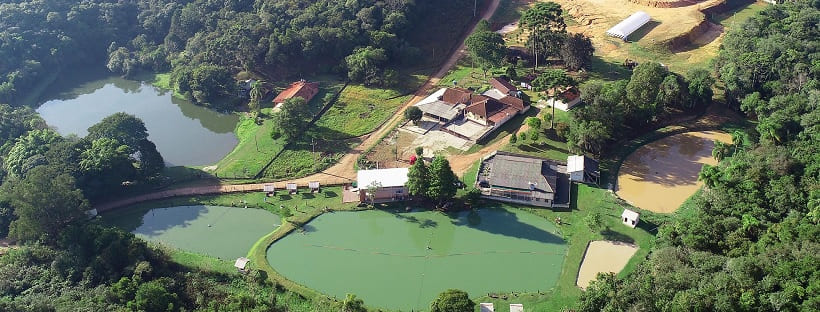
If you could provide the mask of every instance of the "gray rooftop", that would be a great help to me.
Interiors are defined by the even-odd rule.
[[[463,104],[455,105],[438,100],[432,102],[424,103],[420,103],[416,105],[420,109],[425,113],[443,118],[450,120],[458,116],[460,110],[466,106]]]
[[[556,188],[557,180],[557,175],[556,171],[550,168],[549,162],[542,159],[523,156],[511,155],[507,155],[498,153],[493,158],[490,173],[489,182],[492,186],[507,188],[525,190],[530,190],[530,183],[532,183],[535,190],[550,193],[554,193]]]

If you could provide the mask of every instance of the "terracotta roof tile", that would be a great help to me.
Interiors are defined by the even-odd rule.
[[[307,82],[303,80],[292,83],[288,88],[287,88],[277,95],[273,102],[276,103],[281,103],[288,99],[295,97],[300,97],[304,98],[307,103],[318,93],[319,88],[319,84],[316,82]]]
[[[497,89],[503,93],[508,94],[512,91],[517,91],[517,88],[510,83],[510,82],[505,79],[498,77],[494,78],[493,78],[489,81],[493,88]]]

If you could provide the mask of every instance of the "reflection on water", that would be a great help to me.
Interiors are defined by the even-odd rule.
[[[265,210],[200,205],[150,209],[146,208],[116,212],[103,216],[104,221],[133,233],[140,238],[150,241],[169,245],[176,248],[192,252],[200,253],[223,259],[233,259],[246,255],[254,243],[261,237],[273,231],[280,223],[279,217]]]
[[[69,88],[56,88],[63,90],[46,99],[37,110],[46,121],[63,135],[74,134],[85,136],[89,127],[115,112],[124,112],[135,115],[144,121],[149,134],[149,139],[154,142],[168,165],[208,165],[218,161],[230,152],[237,143],[237,137],[232,133],[239,119],[236,115],[219,113],[184,100],[173,98],[170,92],[163,91],[143,82],[128,80],[116,77],[89,80]]]

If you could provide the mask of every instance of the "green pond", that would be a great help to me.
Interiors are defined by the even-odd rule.
[[[197,205],[162,208],[139,208],[120,210],[103,215],[104,221],[128,231],[145,240],[165,244],[179,249],[230,260],[245,256],[256,241],[273,230],[280,225],[280,217],[262,209]]]
[[[79,136],[85,136],[88,128],[111,114],[123,112],[137,116],[143,120],[149,133],[149,139],[156,144],[157,148],[169,166],[179,165],[196,166],[213,164],[219,161],[235,147],[238,141],[234,132],[239,117],[234,114],[225,114],[172,97],[171,92],[164,91],[144,82],[124,79],[96,73],[86,73],[77,78],[77,82],[61,81],[51,88],[49,95],[39,101],[41,104],[37,110],[47,123],[63,135],[75,134]]]
[[[553,224],[542,218],[525,212],[499,209],[483,209],[476,212],[460,214],[454,217],[434,212],[416,212],[404,213],[385,211],[343,212],[324,214],[304,226],[304,231],[294,232],[274,243],[267,251],[268,261],[279,273],[296,282],[337,298],[343,298],[348,293],[355,294],[371,306],[393,309],[410,310],[426,309],[437,294],[449,288],[463,289],[473,297],[499,291],[525,291],[548,290],[555,286],[561,270],[567,248]]]

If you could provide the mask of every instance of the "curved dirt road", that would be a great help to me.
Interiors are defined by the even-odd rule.
[[[433,75],[415,92],[413,97],[401,106],[393,116],[378,129],[369,135],[355,148],[340,159],[338,163],[321,172],[298,179],[276,182],[277,189],[283,189],[285,183],[296,183],[301,186],[306,186],[309,181],[317,181],[324,185],[339,185],[355,180],[356,176],[354,166],[361,153],[374,145],[399,122],[403,119],[404,110],[426,97],[429,93],[466,52],[465,43],[466,37],[473,32],[478,23],[474,23],[469,30],[462,35],[459,46],[442,65],[437,72]],[[258,183],[256,184],[232,185],[215,185],[201,186],[173,189],[140,195],[98,205],[94,207],[100,212],[147,201],[173,197],[221,193],[257,191],[261,191],[266,183]],[[488,20],[495,12],[501,0],[493,0],[482,14],[481,19]],[[457,156],[474,158],[473,162],[480,158],[487,146],[481,152],[466,156]],[[463,172],[469,165],[464,169],[456,173]]]

